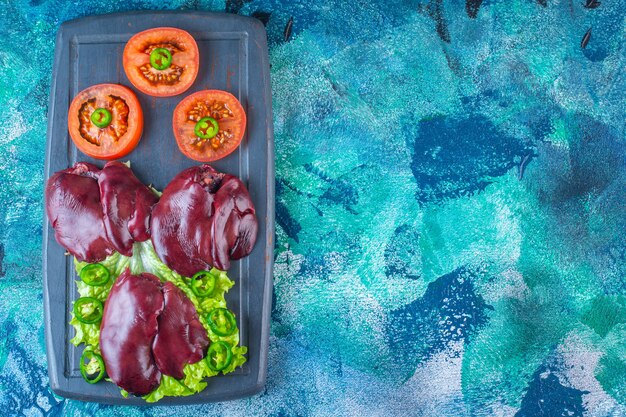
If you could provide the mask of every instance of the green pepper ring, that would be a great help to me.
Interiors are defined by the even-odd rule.
[[[168,49],[164,48],[155,48],[150,54],[150,63],[152,67],[158,70],[164,70],[170,67],[172,62],[172,54]]]
[[[237,330],[237,326],[235,317],[233,313],[229,310],[225,308],[217,308],[210,311],[207,316],[209,326],[214,333],[220,336],[228,336],[233,334]],[[224,329],[224,323],[219,323],[215,322],[219,319],[226,320],[227,329]]]
[[[105,365],[102,356],[96,353],[89,349],[85,349],[81,357],[80,362],[80,371],[85,381],[91,384],[94,384],[103,379],[105,372]],[[90,378],[85,365],[85,359],[90,361],[95,358],[98,363],[100,371],[96,377],[92,379]]]
[[[108,109],[104,108],[96,108],[92,113],[90,117],[91,120],[94,125],[99,128],[104,128],[108,127],[111,123],[112,119],[112,114]]]
[[[192,291],[196,296],[201,297],[205,297],[209,295],[214,291],[216,284],[216,280],[215,276],[208,271],[200,271],[194,275],[191,279],[190,286]],[[206,289],[202,289],[201,285],[206,284]],[[202,280],[206,277],[207,279],[206,283]]]
[[[91,297],[81,297],[75,301],[73,308],[74,316],[81,322],[87,324],[93,324],[98,322],[102,318],[103,310],[103,305],[101,301],[95,298]],[[88,319],[84,317],[80,309],[81,305],[91,303],[95,304],[98,314],[94,318]]]
[[[230,347],[227,343],[219,341],[211,344],[207,353],[206,360],[208,366],[211,370],[216,371],[221,371],[227,367],[231,364],[233,355],[232,351]],[[226,352],[226,358],[223,363],[219,363],[219,362],[214,365],[212,359]]]
[[[219,130],[219,126],[218,121],[211,117],[204,117],[199,120],[194,127],[194,131],[197,136],[202,139],[210,139],[214,137],[218,134]]]
[[[104,285],[108,282],[110,278],[110,274],[107,268],[103,265],[99,263],[95,263],[93,264],[89,264],[81,269],[79,275],[82,281],[86,284],[92,286],[100,286]]]

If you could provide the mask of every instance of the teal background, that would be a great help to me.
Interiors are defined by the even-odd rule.
[[[207,415],[250,416],[626,416],[626,231],[625,61],[626,1],[603,0],[597,9],[585,9],[579,0],[533,0],[329,1],[324,2],[263,0],[195,1],[0,1],[0,359],[0,415],[136,416]],[[164,8],[224,11],[265,18],[269,37],[276,144],[276,263],[268,380],[265,392],[245,400],[185,407],[118,408],[55,398],[48,388],[43,327],[41,236],[43,220],[43,171],[47,104],[56,30],[63,21],[88,15],[127,10]],[[292,38],[284,42],[284,28],[293,15]],[[590,26],[593,34],[584,50],[580,40]]]

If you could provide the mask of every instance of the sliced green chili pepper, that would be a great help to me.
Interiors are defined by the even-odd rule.
[[[150,54],[150,62],[152,67],[158,70],[164,70],[170,67],[172,60],[172,54],[168,49],[164,48],[155,48]]]
[[[223,342],[219,341],[219,342],[212,343],[208,350],[206,361],[209,368],[214,371],[220,371],[224,369],[229,366],[232,361],[233,354],[231,349],[229,345]]]
[[[209,326],[214,333],[220,336],[228,336],[232,334],[237,330],[237,326],[235,317],[232,312],[225,308],[216,308],[209,312],[208,317]]]
[[[219,127],[218,123],[214,118],[208,117],[204,117],[199,120],[196,124],[194,130],[195,134],[200,138],[205,139],[210,139],[216,136],[219,131]]]
[[[80,360],[80,370],[81,374],[86,381],[91,384],[94,384],[104,378],[105,372],[105,365],[102,356],[92,351],[93,350],[86,349],[83,353]],[[90,376],[97,374],[93,378]]]
[[[205,297],[209,295],[214,291],[216,283],[216,278],[208,271],[200,271],[194,275],[191,279],[191,289],[194,294],[199,297]]]
[[[96,108],[91,115],[91,120],[94,125],[99,128],[105,128],[109,126],[112,120],[112,114],[108,109],[104,108]]]
[[[73,311],[76,318],[81,322],[87,324],[93,324],[97,322],[102,318],[103,310],[103,305],[101,301],[95,298],[91,297],[80,297],[74,304]]]
[[[108,282],[110,278],[110,274],[107,268],[101,264],[97,263],[89,264],[82,268],[79,274],[82,281],[86,284],[92,286],[100,286],[104,285]]]

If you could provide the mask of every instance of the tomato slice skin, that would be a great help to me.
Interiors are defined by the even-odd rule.
[[[98,84],[87,88],[78,93],[71,102],[68,113],[68,129],[71,139],[80,151],[89,156],[97,159],[106,160],[116,159],[124,156],[131,152],[140,141],[143,129],[143,112],[140,104],[134,92],[127,87],[117,84]],[[111,123],[104,128],[97,127],[91,119],[92,112],[103,108],[110,112],[112,117]]]
[[[173,114],[173,131],[180,151],[189,158],[201,162],[212,162],[223,158],[235,151],[239,146],[244,136],[247,120],[245,112],[240,102],[230,93],[220,90],[204,90],[192,94],[184,98],[176,107]],[[216,120],[219,126],[217,136],[197,136],[196,124],[208,118]]]
[[[123,64],[124,70],[130,82],[140,91],[151,96],[166,97],[178,95],[189,89],[193,84],[198,74],[199,62],[199,53],[197,43],[189,33],[181,29],[169,27],[162,27],[145,30],[136,34],[125,45],[123,56]],[[163,67],[154,65],[154,61],[151,61],[151,52],[157,49],[167,49],[170,55],[168,64]]]

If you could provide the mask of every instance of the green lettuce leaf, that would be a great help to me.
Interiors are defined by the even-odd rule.
[[[220,372],[226,374],[232,372],[237,368],[243,365],[247,360],[245,356],[244,356],[247,352],[247,346],[235,346],[231,348],[233,355],[232,361],[230,365]]]
[[[161,379],[161,383],[159,387],[146,396],[142,397],[147,402],[151,403],[159,400],[165,396],[187,396],[196,393],[180,381],[172,377],[166,375],[162,375]]]
[[[118,253],[115,253],[101,262],[110,272],[111,277],[105,285],[99,286],[91,286],[86,284],[80,279],[76,281],[78,292],[81,297],[92,297],[104,302],[108,295],[113,284],[117,278],[129,264],[130,258],[123,256]],[[99,333],[100,335],[99,323],[89,324],[83,323],[76,319],[72,311],[72,318],[69,323],[75,328],[75,336],[69,341],[76,346],[82,343],[90,346],[99,351]],[[74,263],[77,274],[79,274],[83,267],[87,265],[87,262],[79,262],[74,257]]]
[[[74,328],[76,332],[74,337],[70,341],[73,345],[77,346],[82,343],[91,346],[95,349],[99,349],[99,336],[100,334],[99,323],[91,324],[86,324],[81,322],[76,319],[72,312],[72,318],[70,321],[70,323]]]
[[[131,258],[127,257],[116,252],[100,262],[104,266],[108,269],[114,279],[110,280],[108,288],[110,289],[115,278],[116,278],[128,267]],[[78,274],[82,268],[89,264],[86,262],[78,262],[75,257],[74,260],[75,268]]]
[[[211,342],[223,341],[230,345],[233,353],[232,363],[220,373],[224,374],[232,372],[246,362],[247,347],[239,345],[239,328],[231,335],[226,337],[217,335],[212,332],[206,319],[209,312],[215,308],[227,308],[225,295],[234,284],[228,277],[225,272],[214,268],[209,272],[216,277],[216,287],[210,296],[198,299],[192,291],[189,283],[190,279],[170,270],[159,258],[150,241],[133,244],[133,257],[126,257],[118,253],[113,254],[101,262],[111,273],[111,278],[107,284],[98,287],[90,286],[79,280],[77,282],[78,291],[81,297],[93,297],[105,302],[112,286],[121,273],[128,267],[134,275],[144,272],[152,273],[163,281],[170,281],[185,293],[194,306]],[[219,374],[220,372],[210,370],[204,358],[198,362],[186,365],[183,370],[185,377],[179,380],[163,374],[159,387],[149,394],[141,398],[148,402],[155,402],[166,396],[186,396],[202,391],[207,385],[205,379]],[[83,343],[99,351],[99,324],[86,324],[79,321],[72,315],[71,323],[75,329],[77,335],[70,341],[76,346]],[[75,261],[75,268],[78,273],[88,263]],[[129,393],[122,389],[121,395],[128,398]]]

